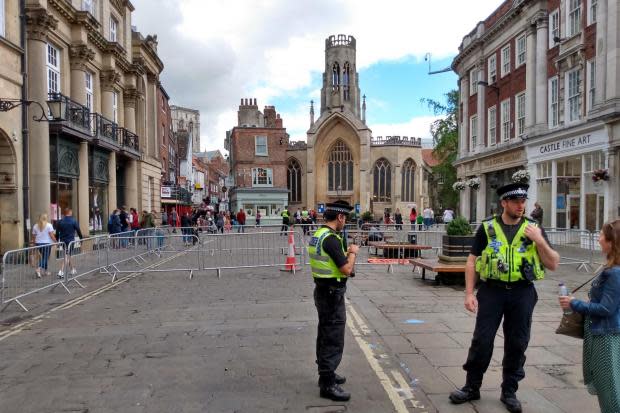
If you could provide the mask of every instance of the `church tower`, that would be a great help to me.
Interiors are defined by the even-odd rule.
[[[346,110],[352,112],[358,120],[360,117],[360,101],[359,76],[356,70],[356,41],[353,36],[349,36],[342,34],[336,35],[332,35],[325,40],[325,71],[323,75],[323,84],[321,94],[321,116],[327,111]]]

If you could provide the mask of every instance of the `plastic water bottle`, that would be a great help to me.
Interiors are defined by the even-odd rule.
[[[560,283],[559,286],[559,296],[561,297],[565,296],[569,296],[568,290],[565,284],[564,283]],[[569,308],[570,309],[565,309],[563,310],[564,314],[571,314],[572,312],[573,311]]]

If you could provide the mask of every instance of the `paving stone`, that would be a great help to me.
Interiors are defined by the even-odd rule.
[[[407,337],[412,344],[418,349],[435,348],[462,348],[463,346],[457,341],[451,338],[450,334],[444,333],[419,333],[415,334],[408,334]]]

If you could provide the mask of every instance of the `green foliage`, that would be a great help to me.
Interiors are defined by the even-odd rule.
[[[433,111],[437,115],[443,114],[445,117],[434,122],[431,126],[431,132],[433,139],[433,144],[434,148],[433,153],[434,157],[440,160],[439,164],[433,168],[433,175],[443,177],[443,184],[438,187],[438,195],[442,202],[443,206],[456,208],[459,200],[459,194],[452,187],[457,178],[456,169],[453,163],[457,160],[458,147],[457,111],[459,106],[459,95],[458,90],[453,90],[446,94],[446,102],[445,104],[429,99],[422,99]]]
[[[361,217],[364,222],[372,221],[373,219],[373,215],[371,211],[365,211],[365,212],[361,214]]]
[[[454,236],[462,236],[471,235],[472,233],[471,227],[468,221],[463,217],[458,217],[454,219],[454,220],[447,224],[446,229],[447,235]]]

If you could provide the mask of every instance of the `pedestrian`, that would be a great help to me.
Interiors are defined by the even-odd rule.
[[[346,246],[346,240],[342,237],[341,232],[344,228],[349,214],[353,209],[346,201],[337,201],[333,203],[327,203],[324,215],[326,223],[315,232],[309,243],[308,250],[312,275],[315,283],[314,299],[318,314],[318,331],[316,343],[316,362],[318,366],[320,397],[330,399],[334,401],[346,401],[350,400],[350,394],[339,386],[346,382],[346,378],[337,374],[336,371],[342,359],[344,344],[346,320],[345,299],[347,277],[354,276],[354,264],[359,249],[357,245]]]
[[[446,208],[443,214],[442,218],[444,223],[447,224],[451,222],[454,218],[454,213],[450,208]]]
[[[134,208],[130,208],[130,214],[132,217],[131,223],[131,227],[134,232],[138,230],[140,227],[139,218],[137,212],[138,211]]]
[[[128,214],[126,210],[127,206],[122,206],[120,210],[119,216],[121,227],[121,231],[119,232],[127,232],[129,229],[129,223]]]
[[[543,210],[539,203],[537,202],[536,201],[534,205],[535,207],[531,214],[531,218],[532,218],[537,221],[541,226],[543,222]]]
[[[79,239],[83,238],[77,221],[73,216],[73,212],[71,208],[65,208],[64,215],[62,219],[57,224],[57,239],[60,241],[63,252],[63,260],[61,266],[61,268],[58,273],[58,278],[64,278],[65,270],[66,266],[70,268],[70,274],[74,276],[77,272],[71,261],[73,246],[72,242],[76,240],[76,232]]]
[[[398,230],[402,230],[403,222],[403,218],[399,208],[397,208],[394,217],[395,224],[395,229]]]
[[[430,207],[426,207],[423,211],[422,216],[423,214],[423,218],[424,228],[425,230],[429,230],[432,224],[433,213]]]
[[[387,229],[389,230],[389,225],[392,224],[392,220],[391,217],[390,212],[386,210],[384,213],[384,223]]]
[[[183,235],[183,241],[185,246],[190,246],[192,239],[192,221],[189,212],[185,212],[181,218],[181,231]]]
[[[223,234],[224,233],[225,221],[224,213],[222,212],[221,212],[217,215],[216,220],[217,231]]]
[[[612,222],[604,224],[598,240],[602,252],[606,258],[604,269],[593,282],[589,295],[589,302],[579,300],[571,296],[559,297],[560,305],[565,310],[571,310],[584,315],[583,368],[584,383],[590,393],[597,395],[600,408],[602,413],[609,413],[620,412],[620,218]]]
[[[285,207],[283,211],[281,213],[282,219],[282,223],[280,235],[286,235],[288,231],[289,224],[290,218],[289,212],[287,207]]]
[[[304,236],[308,235],[309,231],[310,224],[311,224],[309,211],[307,210],[306,206],[304,206],[301,213],[301,217],[302,231]]]
[[[55,232],[51,222],[49,224],[48,215],[45,213],[40,214],[37,222],[32,229],[32,236],[33,238],[30,243],[38,248],[34,251],[38,251],[40,255],[40,258],[37,264],[36,275],[39,279],[44,275],[50,275],[48,268],[48,263],[51,252],[51,244],[56,242]]]
[[[173,233],[176,233],[176,228],[178,225],[178,221],[177,223],[178,217],[178,215],[176,209],[177,208],[173,209],[172,208],[171,216],[171,220],[170,224],[173,228]]]
[[[423,225],[424,219],[422,214],[418,214],[416,218],[416,225],[419,231],[423,229]]]
[[[245,224],[246,220],[246,215],[243,209],[240,209],[236,216],[238,228],[237,226],[237,232],[241,233],[245,232],[244,229]]]
[[[415,207],[412,207],[411,209],[410,216],[410,220],[411,230],[414,231],[416,230],[416,223],[418,215]]]
[[[451,393],[449,397],[452,403],[457,404],[479,399],[483,376],[491,361],[495,336],[503,317],[504,346],[503,375],[500,398],[509,412],[522,412],[521,404],[516,396],[519,381],[525,377],[524,367],[526,350],[529,342],[533,310],[538,298],[533,282],[544,278],[546,268],[554,271],[558,266],[560,255],[551,248],[544,231],[540,225],[524,215],[529,185],[514,183],[501,187],[497,191],[503,211],[502,216],[495,216],[483,222],[478,228],[472,248],[466,264],[466,291],[464,306],[470,312],[477,313],[474,332],[467,359],[463,367],[466,372],[465,386]],[[481,283],[475,296],[476,272],[480,275]]]
[[[294,215],[295,223],[296,225],[300,225],[301,223],[301,212],[300,208],[298,208]]]
[[[121,232],[120,210],[116,209],[115,209],[111,215],[110,215],[108,223],[108,232],[111,234],[117,234]]]
[[[168,215],[165,209],[163,209],[161,214],[162,218],[162,226],[167,226],[168,224]]]
[[[226,211],[224,228],[226,232],[230,232],[232,229],[232,221],[231,217],[230,212],[227,212]]]
[[[261,218],[261,214],[259,209],[257,207],[256,214],[256,227],[258,227],[260,226]]]

